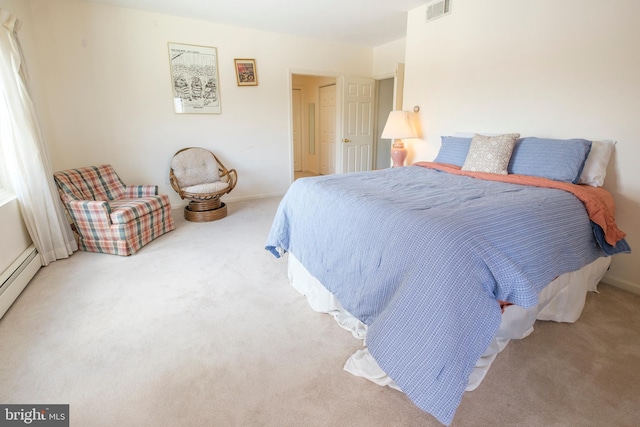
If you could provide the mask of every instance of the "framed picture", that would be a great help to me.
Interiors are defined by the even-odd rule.
[[[220,114],[221,110],[217,54],[217,49],[213,47],[168,43],[172,85],[174,100],[174,108],[176,113],[191,113]]]
[[[235,59],[235,65],[237,81],[237,86],[258,86],[258,81],[256,63],[255,59]]]

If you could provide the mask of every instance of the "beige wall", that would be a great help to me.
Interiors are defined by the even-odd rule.
[[[372,49],[295,37],[90,3],[78,0],[30,0],[39,52],[38,61],[40,68],[47,71],[42,77],[51,124],[47,134],[55,170],[99,163],[112,163],[126,183],[159,183],[161,191],[170,195],[175,205],[182,203],[168,184],[169,161],[175,152],[184,146],[202,146],[214,150],[225,164],[238,170],[239,184],[226,200],[284,194],[292,179],[292,159],[290,117],[290,70],[309,70],[315,74],[372,75]],[[218,47],[222,115],[174,114],[167,48],[167,42],[171,42]],[[259,83],[258,87],[237,87],[234,72],[233,58],[256,58]]]
[[[637,219],[640,208],[640,169],[637,164],[640,153],[638,113],[640,109],[640,52],[638,45],[640,34],[637,18],[640,14],[640,2],[629,0],[603,2],[576,0],[540,0],[533,2],[506,0],[456,0],[450,15],[425,24],[425,6],[409,12],[407,39],[404,108],[420,105],[419,121],[423,132],[422,139],[411,144],[409,160],[433,159],[439,147],[439,136],[456,132],[518,132],[523,135],[561,138],[612,139],[619,141],[611,162],[605,187],[612,192],[617,203],[617,218],[620,226],[628,235],[628,242],[636,251],[630,255],[615,255],[605,281],[640,293],[640,223]]]

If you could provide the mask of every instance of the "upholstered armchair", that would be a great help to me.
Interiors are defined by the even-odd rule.
[[[58,171],[54,175],[60,197],[70,217],[81,250],[127,256],[135,253],[152,240],[175,228],[168,196],[164,194],[158,194],[158,187],[154,185],[125,185],[110,164]]]

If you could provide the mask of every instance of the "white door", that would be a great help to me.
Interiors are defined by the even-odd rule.
[[[375,81],[369,78],[353,77],[343,77],[343,90],[341,150],[342,154],[342,172],[351,172],[367,171],[372,169],[373,159],[374,131],[374,107]]]
[[[302,117],[301,110],[302,106],[301,97],[301,89],[292,89],[292,126],[293,144],[294,166],[294,171],[302,171],[302,123],[301,119]]]
[[[320,88],[319,113],[319,123],[320,171],[321,175],[335,174],[336,170],[335,166],[336,162],[335,154],[336,150],[336,85],[325,86]]]

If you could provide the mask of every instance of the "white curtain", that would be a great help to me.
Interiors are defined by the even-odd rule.
[[[20,22],[8,11],[0,9],[0,18],[2,25],[0,29],[0,152],[1,163],[0,168],[3,172],[3,184],[16,194],[27,229],[41,257],[43,265],[62,258],[66,258],[78,248],[59,198],[53,177],[53,172],[34,107],[27,86],[28,79],[21,49],[17,38]]]

